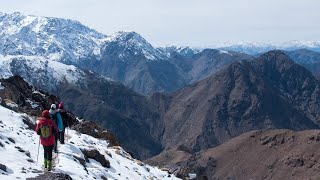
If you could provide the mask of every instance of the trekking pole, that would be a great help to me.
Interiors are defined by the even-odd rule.
[[[59,150],[58,147],[59,149],[58,143],[57,141],[57,160],[56,164],[60,163],[59,162]]]
[[[69,139],[68,132],[69,127],[67,127],[67,137],[66,135],[67,139],[66,137],[66,142],[68,142],[68,137]]]
[[[38,163],[39,152],[40,144],[40,135],[39,137],[38,147],[37,156],[37,165]]]

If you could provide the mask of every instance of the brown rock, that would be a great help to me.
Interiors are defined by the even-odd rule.
[[[94,159],[99,162],[100,162],[103,167],[104,167],[110,168],[111,166],[110,167],[110,162],[106,159],[104,155],[100,154],[100,152],[98,150],[94,149],[88,149],[90,150],[85,149],[81,149],[81,150],[86,157],[89,158]]]

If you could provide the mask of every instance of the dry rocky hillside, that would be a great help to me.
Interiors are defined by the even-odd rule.
[[[299,50],[291,51],[287,51],[286,54],[287,54],[297,63],[303,66],[310,71],[315,75],[320,75],[320,53],[318,52],[312,51],[305,49],[301,49]]]
[[[190,173],[196,173],[199,180],[216,180],[220,179],[241,180],[256,179],[281,180],[299,180],[303,179],[316,180],[320,178],[320,150],[320,130],[311,130],[296,132],[289,130],[270,130],[266,131],[252,131],[232,139],[218,147],[209,149],[192,155],[182,149],[171,150],[156,157],[148,161],[160,165],[164,162],[168,167],[177,168],[175,171],[181,178]]]
[[[160,139],[164,147],[168,149],[178,146],[185,146],[189,151],[194,152],[214,147],[232,138],[249,131],[257,129],[288,129],[297,130],[314,129],[319,128],[320,106],[320,83],[309,71],[295,63],[286,55],[281,51],[271,51],[251,61],[240,61],[232,64],[206,79],[170,94],[155,94],[152,99],[156,107],[159,111],[162,119],[160,129],[151,129]]]

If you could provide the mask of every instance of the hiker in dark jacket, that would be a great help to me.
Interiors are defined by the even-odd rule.
[[[60,132],[59,137],[60,135],[60,139],[59,139],[62,145],[63,143],[64,145],[64,141],[65,129],[67,127],[69,127],[68,120],[68,115],[65,109],[64,108],[64,103],[62,102],[60,102],[59,107],[57,111],[59,113],[60,113],[62,120],[63,124],[63,128]]]
[[[60,140],[60,133],[63,129],[63,124],[61,116],[59,112],[57,112],[56,104],[52,104],[50,110],[49,109],[50,116],[58,128],[58,133],[56,135],[54,150],[55,153],[58,153],[58,146],[57,142],[59,138]]]
[[[46,110],[42,112],[42,117],[37,124],[36,129],[37,134],[40,135],[40,141],[43,146],[44,152],[44,168],[47,168],[48,171],[51,171],[52,167],[52,152],[55,142],[55,138],[54,133],[55,135],[58,131],[57,127],[54,122],[50,119],[50,114],[48,110]]]

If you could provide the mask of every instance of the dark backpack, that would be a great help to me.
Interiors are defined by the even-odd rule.
[[[49,139],[51,137],[52,133],[51,127],[48,123],[48,125],[44,125],[40,127],[40,136],[44,138],[45,139]]]
[[[56,125],[58,125],[58,121],[56,113],[54,114],[50,114],[50,118],[53,120]]]

